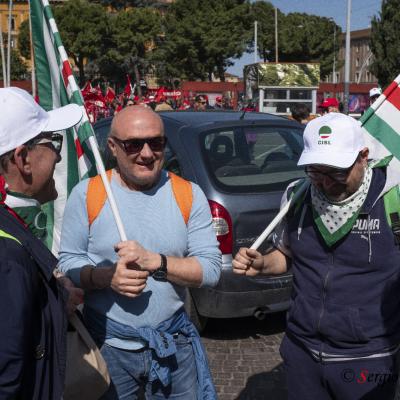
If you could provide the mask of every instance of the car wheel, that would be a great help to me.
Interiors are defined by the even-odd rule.
[[[187,290],[186,293],[185,303],[184,306],[187,313],[190,319],[195,326],[197,330],[201,333],[203,332],[206,326],[208,318],[201,315],[198,312],[192,296],[189,290]]]

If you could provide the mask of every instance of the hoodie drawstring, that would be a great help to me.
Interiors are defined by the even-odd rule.
[[[299,241],[300,239],[300,235],[302,231],[304,220],[306,212],[306,204],[304,204],[302,208],[302,210],[301,214],[297,231],[297,237]]]

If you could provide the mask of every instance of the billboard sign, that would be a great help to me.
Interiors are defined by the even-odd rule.
[[[320,80],[320,65],[317,63],[256,63],[244,67],[244,74],[246,85],[246,89],[250,88],[254,89],[266,87],[293,88],[299,87],[306,88],[318,88]]]

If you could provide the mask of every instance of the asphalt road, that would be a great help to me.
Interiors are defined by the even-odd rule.
[[[217,391],[220,400],[262,400],[267,399],[286,400],[285,376],[283,370],[282,360],[279,353],[279,347],[285,327],[285,313],[269,315],[264,321],[259,321],[254,318],[228,319],[220,319],[210,320],[202,335],[202,339],[205,346]]]

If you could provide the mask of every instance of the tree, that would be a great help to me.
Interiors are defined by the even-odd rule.
[[[30,59],[31,57],[30,35],[29,20],[30,19],[26,19],[26,20],[22,22],[19,29],[18,38],[18,48],[21,55],[26,59]]]
[[[398,23],[400,16],[400,0],[383,0],[379,16],[373,16],[371,23],[371,48],[374,58],[369,70],[376,76],[381,86],[384,87],[391,83],[395,77],[400,73],[400,38],[398,34]]]
[[[151,53],[155,43],[161,31],[161,17],[158,11],[152,8],[136,8],[125,11],[121,11],[112,17],[111,21],[112,31],[110,40],[113,44],[109,48],[99,60],[99,70],[102,74],[115,80],[124,79],[126,73],[134,73],[136,82],[138,85],[142,74],[148,71],[151,65]],[[137,89],[140,90],[139,84]]]
[[[23,60],[21,59],[20,55],[17,50],[13,49],[11,49],[11,61],[10,59],[11,79],[14,80],[22,80],[27,78],[27,67]],[[3,73],[1,56],[0,58],[0,79],[3,79]]]
[[[258,25],[258,33],[257,38],[258,44],[258,48],[257,50],[259,55],[264,62],[270,61],[274,61],[275,55],[275,28],[274,7],[271,3],[262,1],[256,1],[252,6],[251,12],[253,21],[257,21]],[[283,15],[278,9],[278,16],[280,17]]]
[[[333,20],[323,17],[301,13],[290,13],[286,15],[282,13],[278,10],[278,60],[282,62],[319,62],[321,67],[321,78],[323,78],[332,71],[334,57],[338,61],[339,43],[341,28],[335,24]],[[258,52],[263,61],[275,61],[275,29],[274,6],[268,2],[258,1],[252,5],[252,13],[253,19],[258,21],[259,25],[258,34]],[[334,33],[335,31],[336,43],[336,46],[334,42]],[[338,62],[336,61],[337,68],[339,68]]]
[[[321,80],[332,72],[334,49],[334,44],[333,37],[335,28],[337,45],[335,46],[336,60],[339,47],[339,40],[341,28],[328,18],[299,13],[291,13],[282,17],[282,22],[278,31],[280,36],[279,55],[281,61],[294,62],[319,62],[321,67]]]
[[[248,47],[251,39],[250,3],[246,0],[177,0],[170,8],[165,18],[165,30],[156,55],[160,64],[163,59],[167,64],[157,69],[157,73],[165,74],[162,79],[174,79],[170,74],[183,79],[211,79],[212,74],[217,74],[223,82],[224,74],[227,67],[233,63],[229,59],[240,57]]]
[[[157,0],[102,0],[100,1],[103,5],[111,7],[112,9],[117,11],[121,10],[125,10],[129,8],[136,7],[144,7],[148,6],[157,5]]]
[[[71,0],[54,8],[55,18],[65,47],[68,55],[73,59],[79,71],[79,81],[82,86],[86,79],[84,70],[85,62],[99,58],[109,47],[110,43],[110,29],[108,15],[102,5],[89,3],[87,0]]]

